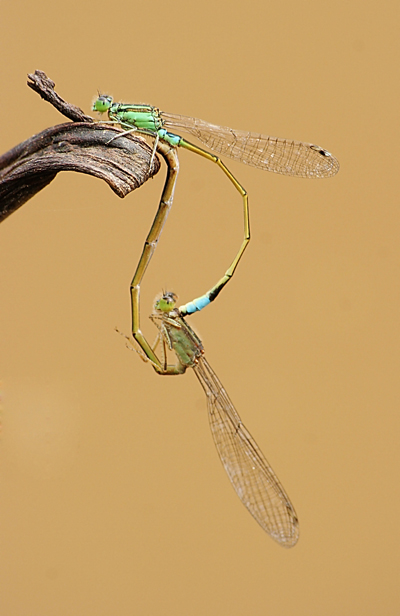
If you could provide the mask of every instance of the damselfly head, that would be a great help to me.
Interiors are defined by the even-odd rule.
[[[172,311],[175,307],[178,296],[172,292],[163,292],[162,296],[157,298],[154,305],[154,308],[162,312],[168,312]]]
[[[97,99],[94,102],[92,107],[92,111],[96,111],[100,113],[103,113],[108,111],[112,105],[113,99],[111,96],[107,95],[103,95],[99,94]]]

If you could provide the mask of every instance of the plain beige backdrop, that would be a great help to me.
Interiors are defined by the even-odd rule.
[[[282,549],[261,530],[238,500],[219,461],[209,432],[205,397],[193,374],[163,379],[126,347],[114,327],[130,332],[129,284],[159,198],[166,170],[122,201],[102,181],[65,172],[0,226],[0,376],[2,383],[2,433],[0,443],[0,616],[355,616],[394,616],[400,614],[399,553],[399,417],[400,279],[398,2],[262,0],[244,2],[186,1],[48,2],[0,2],[2,109],[1,152],[64,119],[26,86],[26,74],[40,68],[56,81],[58,93],[88,112],[98,89],[126,102],[146,102],[171,112],[196,116],[214,123],[317,143],[335,154],[342,165],[335,179],[312,181],[277,176],[225,160],[250,194],[252,241],[235,277],[213,305],[189,320],[202,336],[208,358],[291,497],[300,519],[301,539],[293,550]],[[181,169],[173,208],[142,289],[142,322],[150,340],[156,333],[147,318],[155,295],[164,288],[176,291],[183,303],[206,291],[224,273],[242,238],[241,200],[217,168],[187,151],[179,151]]]

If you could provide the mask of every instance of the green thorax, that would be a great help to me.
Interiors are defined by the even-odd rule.
[[[159,109],[150,105],[138,104],[134,104],[112,103],[108,111],[108,115],[110,120],[119,122],[123,126],[128,125],[143,130],[147,130],[156,132],[163,127],[163,122],[161,118]]]
[[[180,362],[187,367],[192,367],[203,353],[203,347],[199,338],[182,317],[175,317],[171,319],[168,318],[162,321],[167,331],[170,343]]]
[[[165,315],[162,320],[163,325],[167,334],[167,342],[172,348],[181,364],[186,367],[192,367],[196,364],[197,360],[203,353],[203,347],[201,341],[197,335],[185,321],[182,317],[176,316],[169,316],[174,314],[169,312],[169,315]]]

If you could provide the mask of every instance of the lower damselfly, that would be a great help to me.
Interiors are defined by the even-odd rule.
[[[241,420],[226,391],[205,357],[201,340],[175,306],[177,297],[174,293],[166,292],[155,302],[155,311],[150,317],[160,331],[153,352],[161,342],[163,360],[155,368],[159,374],[168,375],[183,374],[187,368],[192,368],[206,395],[207,401],[209,422],[216,449],[231,483],[241,501],[264,530],[283,547],[291,547],[295,545],[299,536],[298,518],[288,496],[262,452]],[[168,351],[173,351],[176,356],[176,364],[169,365],[167,361]]]

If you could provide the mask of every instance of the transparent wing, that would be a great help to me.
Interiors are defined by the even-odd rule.
[[[241,501],[264,530],[275,540],[284,547],[291,547],[296,544],[299,534],[298,520],[294,509],[286,493],[268,462],[241,420],[221,383],[203,356],[193,368],[207,396],[210,427],[219,456],[233,486]]]
[[[270,137],[255,133],[237,130],[208,123],[200,119],[162,112],[161,116],[165,127],[184,131],[193,135],[212,150],[218,153],[262,169],[281,174],[309,178],[325,178],[335,175],[339,169],[339,163],[335,157],[321,147],[312,144],[278,138]]]

